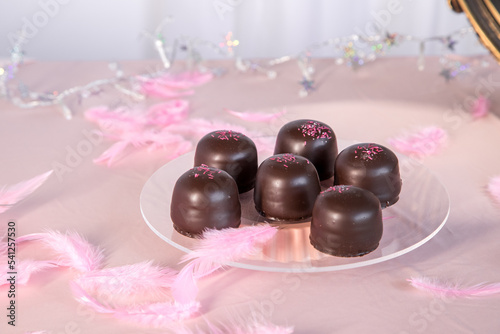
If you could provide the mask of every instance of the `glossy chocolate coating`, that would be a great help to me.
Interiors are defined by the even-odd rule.
[[[378,247],[383,231],[382,212],[378,198],[372,193],[364,189],[352,186],[334,186],[320,193],[315,203],[312,215],[310,239],[311,244],[321,252],[336,256],[349,257],[362,256],[374,250]]]
[[[254,192],[254,199],[256,210],[265,217],[274,220],[282,220],[297,221],[310,217],[315,200],[321,189],[317,172],[314,166],[310,161],[303,157],[290,154],[278,154],[270,157],[263,161],[259,167],[257,174]]]
[[[384,146],[372,143],[360,143],[348,147],[338,154],[335,165],[335,174],[334,185],[353,185],[371,191],[379,198],[382,208],[392,205],[398,201],[402,185],[402,181],[400,176],[398,159],[392,151]]]
[[[198,166],[203,164],[224,170],[234,178],[238,186],[239,193],[242,193],[251,190],[254,186],[258,164],[256,147],[253,141],[242,133],[229,130],[217,130],[209,133],[199,140],[196,148],[194,161],[194,165]]]
[[[203,165],[192,168],[179,177],[173,189],[170,212],[171,218],[175,229],[182,234],[191,237],[195,237],[199,235],[206,229],[220,229],[232,227],[235,228],[240,225],[241,217],[241,208],[237,186],[233,178],[226,172],[222,170]]]
[[[331,127],[321,122],[304,119],[289,122],[283,126],[278,133],[274,151],[274,154],[289,153],[305,157],[313,163],[317,170],[320,180],[325,180],[331,178],[334,173],[334,164],[338,151],[336,137]]]

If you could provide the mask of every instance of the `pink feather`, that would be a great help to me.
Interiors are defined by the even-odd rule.
[[[150,262],[143,262],[135,264],[112,268],[107,268],[100,270],[85,273],[75,280],[81,287],[87,291],[103,291],[109,295],[135,295],[145,293],[158,293],[162,289],[169,289],[174,281],[177,272],[168,268],[164,268],[154,265]]]
[[[424,277],[417,278],[412,278],[408,280],[412,286],[421,290],[444,296],[464,297],[483,296],[495,294],[500,293],[500,283],[488,284],[480,284],[467,287],[461,287],[461,286],[438,282]]]
[[[180,303],[189,303],[195,301],[198,293],[198,289],[197,282],[195,277],[196,263],[192,262],[187,264],[179,273],[176,277],[172,286],[172,294],[175,300]],[[216,270],[220,268],[216,268]]]
[[[148,123],[153,125],[164,126],[168,125],[175,124],[187,118],[188,114],[189,102],[186,100],[179,100],[173,100],[162,103],[156,104],[150,107],[147,111],[147,119]]]
[[[84,114],[85,118],[90,121],[97,124],[102,128],[106,129],[116,124],[142,124],[146,122],[146,119],[144,115],[138,111],[132,111],[127,108],[123,107],[117,108],[112,110],[106,107],[97,107],[86,110]]]
[[[416,132],[389,139],[389,143],[398,150],[404,153],[416,155],[418,157],[423,157],[436,154],[443,148],[447,141],[447,134],[444,129],[434,126],[429,126]]]
[[[228,113],[234,116],[247,121],[256,122],[268,122],[278,118],[284,115],[287,111],[284,109],[280,112],[273,113],[253,112],[239,112],[227,109],[225,109]]]
[[[278,229],[269,225],[256,225],[239,228],[231,228],[219,230],[208,230],[203,233],[203,237],[196,246],[193,251],[185,255],[181,262],[192,261],[181,270],[174,283],[172,289],[172,293],[176,301],[183,303],[193,302],[197,294],[196,280],[208,275],[221,268],[229,262],[244,258],[257,253],[266,242],[273,238]]]
[[[491,104],[489,99],[481,95],[475,101],[472,107],[472,116],[476,119],[483,117],[485,117],[489,112],[490,106]]]
[[[177,156],[184,153],[191,148],[191,142],[185,139],[183,135],[174,133],[170,128],[188,117],[189,102],[185,100],[173,100],[162,103],[156,104],[145,111],[136,110],[132,110],[124,108],[119,108],[112,110],[102,107],[87,110],[85,114],[87,119],[96,123],[100,126],[103,136],[111,139],[117,141],[98,157],[94,159],[94,163],[99,164],[105,164],[109,167],[115,163],[119,158],[125,155],[127,147],[131,145],[137,148],[145,147],[151,150],[163,148],[168,148],[173,151],[171,156]]]
[[[494,177],[489,181],[488,186],[487,188],[490,194],[495,201],[500,204],[500,175]]]
[[[111,314],[115,313],[115,310],[109,306],[103,304],[96,299],[91,296],[81,287],[77,283],[73,281],[74,282],[70,282],[70,287],[76,300],[84,305],[90,307],[96,311],[100,313],[105,313]]]
[[[15,272],[16,270],[16,284],[21,285],[25,285],[30,279],[31,275],[43,270],[49,268],[57,267],[57,264],[51,261],[43,261],[25,260],[20,261],[16,261]],[[11,275],[7,273],[12,271],[7,268],[0,273],[0,286],[10,284],[7,280]]]
[[[53,262],[58,265],[73,268],[80,272],[88,272],[100,269],[102,267],[104,257],[101,250],[87,242],[84,238],[75,232],[68,232],[64,234],[54,231],[50,231],[45,233],[36,233],[17,238],[17,241],[38,240],[42,241],[46,246],[50,248],[58,255],[58,259]]]
[[[178,321],[187,319],[195,315],[199,309],[199,303],[195,302],[188,304],[181,304],[173,302],[151,303],[138,306],[120,307],[114,308],[99,301],[88,293],[80,286],[75,282],[70,282],[71,288],[76,300],[100,313],[104,313],[111,314],[119,319],[132,321],[140,324],[159,327],[169,325],[174,321]]]
[[[149,150],[163,149],[167,147],[172,148],[173,144],[174,155],[178,155],[184,153],[191,148],[191,142],[179,135],[173,134],[166,129],[160,130],[152,129],[148,129],[140,132],[130,132],[123,136],[121,140],[116,142],[109,148],[101,154],[98,158],[94,159],[94,163],[99,164],[105,164],[109,167],[113,165],[119,158],[123,156],[127,146],[132,145],[137,148],[145,147]]]
[[[130,142],[121,140],[123,141],[118,141],[106,150],[98,157],[93,160],[94,163],[99,164],[105,164],[109,167],[122,155],[125,150],[130,144]]]
[[[155,129],[153,130],[148,130],[136,135],[135,137],[130,139],[132,143],[135,147],[147,146],[149,150],[164,148],[170,145],[174,144],[178,144],[185,143],[186,141],[183,136],[171,133],[168,129],[164,129],[160,130]]]
[[[45,234],[43,233],[31,233],[33,234],[29,234],[17,237],[16,241],[16,245],[19,245],[20,243],[32,241],[40,240],[44,238]]]
[[[46,181],[53,171],[52,170],[25,181],[16,184],[11,186],[5,186],[1,187],[0,192],[0,213],[5,212],[17,203],[25,198],[32,193],[37,189]]]

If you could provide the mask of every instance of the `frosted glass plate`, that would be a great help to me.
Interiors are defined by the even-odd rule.
[[[403,186],[399,201],[392,206],[383,210],[384,222],[383,235],[378,248],[374,251],[361,257],[348,258],[336,257],[319,252],[309,244],[309,222],[289,224],[280,224],[283,228],[278,231],[274,239],[264,247],[263,251],[255,256],[226,264],[231,266],[256,270],[280,272],[316,272],[344,270],[373,264],[389,260],[414,250],[434,237],[443,226],[448,218],[450,207],[447,191],[434,174],[420,163],[398,153]],[[194,152],[190,152],[166,164],[156,171],[144,185],[140,198],[141,211],[147,225],[164,241],[185,252],[190,252],[199,241],[182,235],[175,231],[170,216],[170,205],[172,190],[179,176],[193,166]],[[242,207],[242,226],[254,224],[267,221],[257,213],[253,204],[253,190],[240,196]],[[339,151],[353,143],[339,140]],[[271,154],[266,155],[260,154],[262,160]],[[322,184],[330,185],[325,180]]]

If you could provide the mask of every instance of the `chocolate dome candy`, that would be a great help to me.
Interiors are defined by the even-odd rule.
[[[334,186],[320,193],[316,200],[312,215],[310,235],[310,242],[319,251],[336,256],[349,257],[362,256],[376,249],[382,236],[383,229],[382,218],[382,212],[378,198],[372,193],[364,189],[352,186]]]
[[[343,150],[338,156],[335,163],[335,172],[334,185],[353,185],[371,191],[379,198],[382,208],[392,205],[398,201],[402,185],[399,169],[399,164],[396,155],[389,149],[381,145],[370,143],[362,143],[350,146]]]
[[[232,177],[226,172],[222,170],[203,165],[192,168],[180,176],[173,189],[170,213],[174,227],[179,233],[191,237],[199,236],[205,229],[220,229],[239,226],[241,219],[241,208],[238,190],[236,183]]]
[[[234,178],[238,186],[239,193],[242,193],[251,190],[254,186],[256,173],[258,168],[257,153],[256,147],[253,141],[242,133],[229,130],[220,130],[211,132],[206,135],[198,142],[195,153],[194,164],[198,166],[203,164],[224,170]]]
[[[256,210],[262,215],[270,219],[277,220],[301,220],[311,216],[313,206],[315,200],[321,189],[317,172],[313,164],[307,159],[303,157],[290,154],[278,154],[268,158],[261,163],[257,172],[254,194],[254,199]]]
[[[321,122],[312,120],[303,119],[290,122],[284,125],[279,131],[275,145],[274,154],[289,153],[305,157],[313,163],[317,170],[320,180],[324,180],[333,176],[334,172],[334,164],[338,151],[336,137],[332,129],[327,125]]]

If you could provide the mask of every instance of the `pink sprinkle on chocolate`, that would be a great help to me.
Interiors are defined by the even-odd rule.
[[[321,139],[328,139],[332,138],[332,130],[327,126],[319,122],[313,121],[307,121],[303,124],[297,129],[302,132],[303,136],[312,138],[312,140]],[[306,145],[308,141],[304,141],[304,145]]]
[[[383,148],[374,144],[370,144],[362,146],[357,146],[357,149],[361,151],[359,155],[355,155],[354,157],[356,158],[360,158],[364,160],[373,160],[374,156],[378,154],[379,153],[383,152]],[[359,153],[357,152],[359,151],[355,150],[355,154]]]
[[[295,155],[289,153],[285,153],[287,154],[284,154],[277,156],[270,157],[269,159],[275,161],[279,163],[282,163],[285,168],[288,168],[291,163],[294,163],[299,164],[299,161],[297,161]]]
[[[334,192],[341,193],[350,189],[351,188],[350,186],[342,185],[336,185],[338,186],[333,186],[321,192],[323,193],[330,192]]]
[[[206,175],[209,179],[213,179],[215,170],[211,170],[207,165],[203,164],[202,165],[194,168],[197,171],[201,173],[199,174],[195,173],[195,178],[197,178],[201,174]],[[218,173],[222,172],[219,169]]]
[[[241,133],[230,130],[221,130],[215,132],[217,135],[219,140],[228,140],[232,139],[236,141],[238,141],[239,137],[240,137]]]

